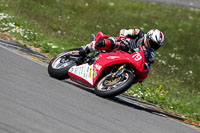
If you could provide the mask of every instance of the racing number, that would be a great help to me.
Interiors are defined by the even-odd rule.
[[[133,55],[132,58],[134,58],[135,61],[138,61],[143,57],[139,54],[141,53],[135,52],[137,53]]]

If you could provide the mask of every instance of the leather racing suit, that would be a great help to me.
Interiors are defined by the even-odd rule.
[[[85,49],[89,50],[89,52],[99,50],[111,51],[114,49],[118,49],[131,53],[140,50],[139,45],[141,45],[143,49],[145,57],[145,60],[149,65],[154,62],[153,61],[155,57],[155,53],[153,49],[149,48],[144,45],[145,40],[144,39],[146,35],[142,30],[138,29],[121,29],[119,33],[119,37],[110,37],[106,35],[101,32],[98,32],[96,36],[94,41],[85,46]]]

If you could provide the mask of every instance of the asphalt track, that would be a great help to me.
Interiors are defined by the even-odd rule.
[[[166,4],[177,5],[186,7],[195,8],[200,8],[200,0],[139,0],[137,1],[151,2],[157,2]]]
[[[0,42],[0,133],[135,133],[196,133],[200,131],[192,127],[156,113],[152,111],[141,108],[135,104],[118,97],[111,99],[104,99],[96,96],[91,91],[72,84],[68,81],[60,81],[49,77],[45,66],[23,57],[18,54],[12,52],[6,48],[2,47]]]

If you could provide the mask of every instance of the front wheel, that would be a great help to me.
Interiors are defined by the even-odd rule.
[[[105,97],[105,98],[109,97],[113,97],[120,94],[124,92],[128,89],[130,88],[133,83],[134,79],[134,77],[133,73],[128,70],[125,70],[119,77],[113,78],[112,77],[112,73],[110,73],[106,75],[97,82],[95,86],[95,94],[101,97]]]
[[[80,48],[78,48],[74,49],[68,50],[60,54],[51,60],[48,66],[48,72],[51,77],[62,80],[63,79],[67,79],[68,77],[68,71],[72,66],[76,65],[75,61],[71,60],[70,60],[69,56],[72,56],[76,58],[77,57],[78,59],[79,55],[79,52]]]

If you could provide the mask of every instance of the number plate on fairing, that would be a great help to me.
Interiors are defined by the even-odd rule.
[[[135,52],[133,56],[131,57],[134,58],[135,61],[138,61],[142,59],[142,57],[140,53],[139,52]]]

